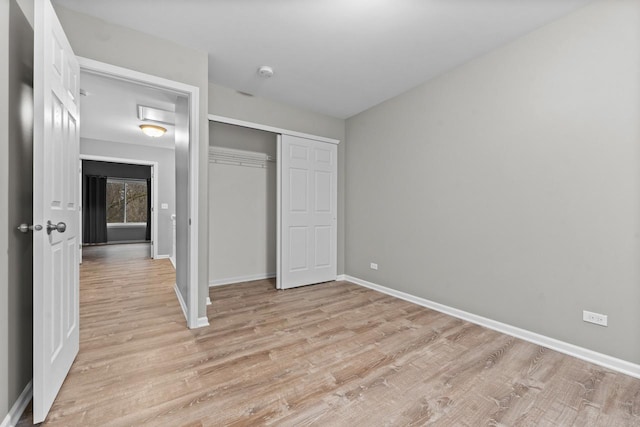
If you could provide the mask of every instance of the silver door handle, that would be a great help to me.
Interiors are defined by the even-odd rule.
[[[47,234],[51,234],[52,231],[57,231],[61,233],[64,233],[66,229],[66,224],[63,222],[58,222],[57,224],[53,224],[50,220],[48,221],[47,222]]]
[[[21,224],[16,228],[21,232],[24,233],[28,233],[28,231],[33,230],[38,231],[42,230],[42,226],[40,225],[29,225],[25,223]]]

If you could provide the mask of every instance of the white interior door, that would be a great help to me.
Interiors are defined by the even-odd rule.
[[[35,0],[34,50],[34,223],[42,226],[42,230],[34,230],[33,289],[34,304],[33,415],[35,423],[43,422],[79,350],[79,217],[78,213],[79,179],[79,108],[79,65],[51,5],[49,0]]]
[[[289,135],[281,135],[278,141],[279,181],[278,185],[279,235],[277,287],[283,289],[335,280],[337,273],[337,145]]]

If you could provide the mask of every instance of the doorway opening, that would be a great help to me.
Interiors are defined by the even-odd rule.
[[[158,251],[159,228],[158,219],[158,190],[164,190],[162,200],[173,199],[174,187],[171,180],[163,184],[169,184],[168,188],[158,187],[158,173],[160,169],[157,161],[80,154],[80,177],[82,208],[80,212],[80,239],[82,243],[80,254],[80,262],[82,262],[84,249],[91,245],[146,244],[148,258],[157,259],[171,257],[174,252],[164,253]],[[173,252],[173,244],[169,245],[164,241],[175,239],[171,232],[162,229],[162,239],[165,244],[161,251],[166,251],[168,247]],[[153,156],[155,152],[149,151],[148,156]],[[91,150],[90,146],[84,149]]]
[[[209,286],[217,286],[256,280],[276,278],[276,241],[277,223],[276,219],[277,185],[276,169],[277,147],[277,133],[270,132],[217,122],[210,122],[209,127],[209,232]]]
[[[159,258],[158,247],[158,209],[157,205],[158,195],[158,162],[135,159],[127,159],[81,154],[80,183],[81,187],[80,234],[81,245],[80,256],[81,263],[83,258],[83,249],[89,246],[110,244],[146,244],[148,258]],[[169,195],[173,193],[172,188],[164,189]],[[166,230],[163,237],[167,238]]]
[[[118,166],[145,167],[150,176],[129,173],[103,174],[106,195],[114,195],[109,212],[105,205],[106,222],[107,244],[119,240],[147,244],[149,256],[156,260],[165,258],[171,260],[175,270],[175,293],[190,329],[208,324],[198,317],[198,279],[197,240],[198,88],[80,57],[83,123],[80,138],[80,153],[83,161],[99,161]],[[161,127],[165,133],[153,139],[142,132],[141,127],[149,124]],[[145,211],[141,198],[146,186],[147,217],[143,219],[140,214]]]

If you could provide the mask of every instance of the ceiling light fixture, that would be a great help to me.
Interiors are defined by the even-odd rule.
[[[147,124],[143,124],[139,126],[143,133],[148,136],[151,137],[159,137],[165,134],[167,130],[166,128],[160,126]]]
[[[273,76],[274,75],[274,71],[272,67],[264,65],[258,68],[257,72],[259,76],[265,78],[269,78]]]

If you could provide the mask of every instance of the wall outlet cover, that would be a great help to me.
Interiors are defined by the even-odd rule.
[[[596,324],[601,326],[605,326],[606,327],[608,323],[608,316],[603,314],[588,311],[584,310],[583,313],[583,321]]]

